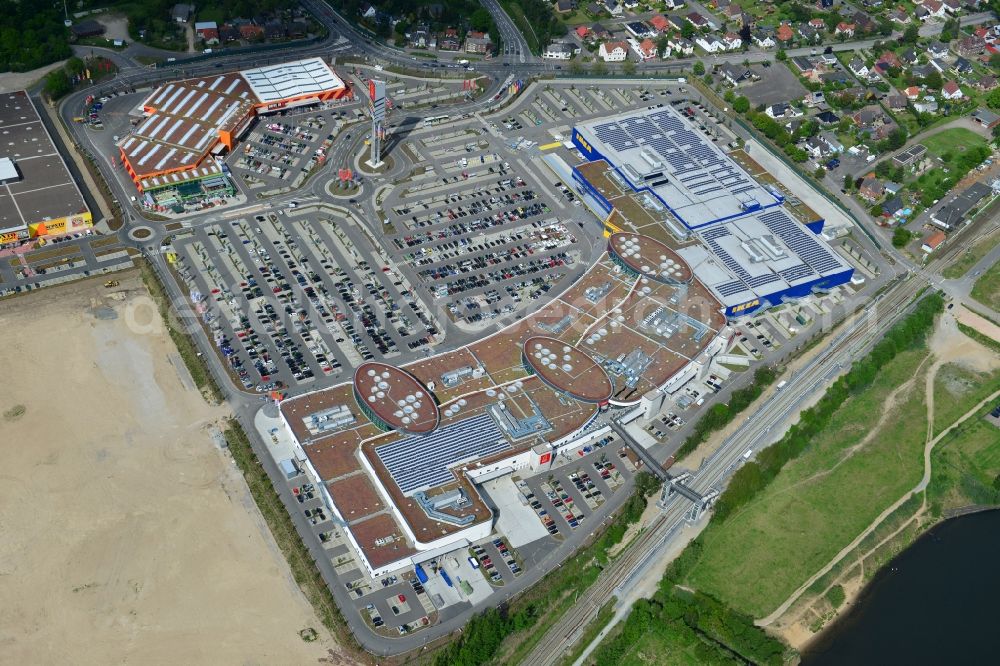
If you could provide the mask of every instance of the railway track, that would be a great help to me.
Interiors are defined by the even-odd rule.
[[[927,282],[921,277],[906,274],[863,311],[849,320],[847,328],[838,334],[821,354],[790,378],[786,387],[777,392],[748,418],[745,426],[725,440],[716,452],[708,458],[688,482],[689,486],[704,495],[714,490],[722,491],[726,479],[743,460],[748,449],[759,450],[772,428],[780,426],[816,390],[828,384],[848,366],[853,359],[867,351],[907,312],[913,299]],[[676,495],[631,547],[605,569],[595,582],[543,637],[521,664],[533,666],[548,666],[557,662],[574,644],[605,603],[630,580],[681,526],[692,505]]]

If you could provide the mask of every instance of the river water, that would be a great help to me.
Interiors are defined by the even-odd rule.
[[[803,666],[957,664],[1000,664],[1000,511],[991,511],[957,518],[942,523],[923,536],[876,575],[849,612],[827,630],[803,655]]]

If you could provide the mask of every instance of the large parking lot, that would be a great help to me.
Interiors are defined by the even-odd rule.
[[[258,198],[265,195],[301,186],[315,168],[325,163],[327,152],[340,130],[347,123],[347,110],[315,108],[309,110],[262,118],[241,141],[237,149],[226,160],[238,184]]]
[[[293,208],[204,226],[173,241],[175,271],[187,287],[192,304],[239,385],[261,391],[307,383],[323,377],[337,378],[365,360],[398,356],[401,349],[414,350],[435,342],[440,331],[432,316],[414,296],[407,279],[388,267],[359,228],[331,210]]]

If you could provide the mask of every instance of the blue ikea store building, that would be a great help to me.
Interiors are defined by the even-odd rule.
[[[572,142],[588,162],[605,161],[609,166],[608,174],[658,210],[668,212],[684,228],[674,225],[687,238],[698,239],[698,243],[682,246],[678,253],[691,265],[696,277],[722,301],[727,317],[737,317],[843,284],[851,279],[854,269],[818,235],[823,229],[824,219],[801,223],[786,210],[784,196],[774,188],[759,183],[670,106],[664,105],[583,124],[573,128]],[[573,180],[606,219],[615,208],[604,193],[597,189],[577,167],[573,167]]]

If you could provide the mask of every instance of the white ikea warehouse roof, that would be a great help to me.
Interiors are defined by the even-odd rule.
[[[689,264],[697,278],[717,295],[727,307],[780,292],[850,270],[849,264],[818,237],[781,208],[772,209],[714,225],[698,232],[699,243],[680,248],[678,252]]]
[[[779,194],[757,182],[719,148],[670,105],[658,105],[643,110],[580,124],[575,130],[598,153],[613,164],[634,189],[648,189],[658,197],[682,223],[691,229],[745,214],[756,209],[774,206],[783,200]],[[587,159],[598,159],[592,153]]]
[[[345,84],[320,57],[307,59],[265,67],[244,70],[240,72],[260,101],[266,103],[317,93],[344,88]]]

